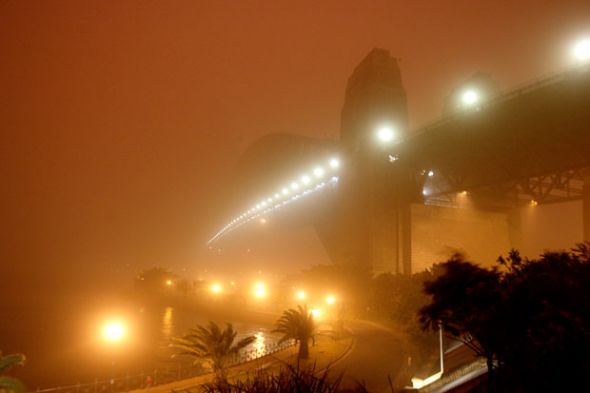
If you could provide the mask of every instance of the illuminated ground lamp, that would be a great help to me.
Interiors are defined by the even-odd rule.
[[[117,343],[122,341],[126,335],[127,330],[124,324],[120,321],[109,321],[105,323],[102,329],[102,338],[106,341],[112,343]]]
[[[214,283],[210,286],[210,290],[213,294],[217,294],[215,295],[222,293],[223,289],[222,285],[218,283]]]
[[[300,300],[304,300],[306,297],[306,295],[305,291],[301,290],[300,290],[296,292],[296,298]]]
[[[336,301],[336,297],[332,295],[328,295],[325,300],[328,305],[333,305]]]
[[[319,318],[321,315],[321,310],[318,308],[312,308],[310,311],[310,313],[314,319],[319,319]]]
[[[266,297],[267,293],[266,287],[264,283],[260,282],[258,282],[254,285],[254,289],[253,291],[254,297],[261,299],[262,298]]]

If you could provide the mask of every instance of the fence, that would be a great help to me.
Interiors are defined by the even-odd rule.
[[[165,367],[156,368],[150,373],[143,372],[139,374],[131,375],[127,375],[121,378],[114,378],[107,380],[99,380],[97,379],[93,382],[43,389],[38,389],[31,393],[110,393],[125,392],[130,390],[141,389],[207,374],[209,371],[197,366],[184,366],[179,363],[178,365]],[[262,348],[253,348],[239,353],[230,358],[228,364],[228,368],[270,355],[293,346],[295,344],[294,340],[289,340],[282,343],[273,343]]]

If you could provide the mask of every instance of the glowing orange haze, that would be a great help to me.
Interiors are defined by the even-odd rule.
[[[2,133],[0,164],[2,220],[1,241],[3,278],[34,270],[41,283],[49,277],[84,277],[99,270],[110,281],[133,274],[140,266],[193,266],[206,239],[219,223],[222,202],[217,193],[230,176],[237,157],[252,140],[266,133],[284,132],[337,137],[345,82],[354,67],[372,47],[385,47],[400,58],[413,126],[437,116],[448,91],[474,71],[489,71],[505,88],[563,65],[566,44],[589,28],[590,2],[584,0],[563,2],[509,1],[397,2],[384,0],[375,2],[341,1],[284,3],[269,1],[255,7],[251,2],[106,2],[102,1],[8,2],[0,3],[0,129]],[[291,250],[295,260],[314,258]]]

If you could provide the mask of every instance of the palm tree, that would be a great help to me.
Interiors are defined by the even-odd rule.
[[[20,393],[25,391],[24,387],[18,379],[4,375],[4,372],[8,370],[15,365],[23,365],[25,361],[25,356],[21,354],[14,354],[3,356],[0,351],[0,392]]]
[[[187,355],[195,358],[193,365],[205,361],[212,368],[218,381],[222,382],[226,380],[226,369],[228,365],[228,361],[241,350],[255,341],[255,336],[249,336],[240,340],[234,344],[237,333],[233,328],[232,324],[227,323],[226,328],[222,330],[215,322],[210,321],[207,327],[199,325],[189,330],[187,334],[179,338],[173,338],[171,346],[181,350],[177,355]]]
[[[314,336],[315,330],[315,326],[312,313],[308,310],[307,306],[303,306],[298,305],[298,309],[289,309],[284,312],[278,321],[277,319],[275,332],[282,333],[283,335],[279,342],[283,342],[287,340],[292,339],[299,343],[298,359],[307,359],[309,356],[309,340],[315,343]]]

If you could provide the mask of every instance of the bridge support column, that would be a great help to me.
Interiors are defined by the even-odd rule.
[[[584,172],[584,178],[582,203],[583,213],[583,237],[584,241],[590,241],[590,168],[587,168]]]
[[[401,264],[401,271],[405,274],[412,274],[412,234],[411,203],[406,203],[399,207],[398,222],[398,239],[397,243],[398,247],[398,268]]]

